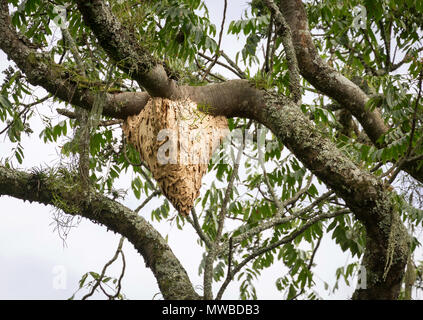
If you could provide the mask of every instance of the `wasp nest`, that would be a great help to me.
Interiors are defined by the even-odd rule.
[[[199,111],[196,103],[189,100],[175,101],[159,98],[155,98],[150,100],[142,111],[137,115],[128,117],[124,123],[123,130],[129,142],[133,144],[140,154],[141,158],[148,166],[154,178],[160,187],[163,193],[182,215],[188,215],[194,205],[194,201],[199,195],[202,178],[207,171],[209,160],[228,132],[227,119],[222,116],[212,116]]]

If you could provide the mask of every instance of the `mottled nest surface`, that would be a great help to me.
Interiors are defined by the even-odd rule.
[[[196,103],[189,100],[175,101],[159,98],[155,98],[150,100],[142,111],[138,114],[127,118],[123,127],[124,132],[129,142],[133,144],[140,154],[141,158],[148,166],[163,193],[178,211],[183,215],[189,214],[200,191],[202,178],[207,171],[208,164],[214,152],[228,133],[227,119],[222,116],[212,116],[199,111]]]

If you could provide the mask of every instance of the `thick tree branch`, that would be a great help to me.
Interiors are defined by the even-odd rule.
[[[320,56],[315,46],[309,29],[307,15],[303,4],[301,0],[286,0],[280,2],[280,9],[287,22],[291,29],[293,43],[298,61],[298,65],[302,76],[306,79],[317,89],[336,101],[344,108],[348,109],[360,123],[373,144],[380,146],[378,139],[389,131],[378,109],[371,111],[366,106],[369,98],[363,90],[358,86],[324,62]],[[410,163],[403,167],[412,176],[419,181],[423,181],[423,168],[419,168],[416,163]]]
[[[312,225],[319,221],[326,219],[335,217],[340,215],[349,213],[349,210],[345,209],[342,209],[332,213],[328,213],[317,215],[308,221],[303,225],[297,229],[287,236],[276,242],[260,248],[251,253],[232,269],[229,273],[227,277],[219,290],[218,294],[216,299],[220,300],[223,294],[230,282],[233,277],[247,264],[252,260],[257,257],[264,253],[274,249],[284,244],[291,242],[300,235]]]
[[[161,291],[165,299],[195,299],[199,298],[192,285],[185,270],[164,239],[146,220],[121,204],[93,191],[90,201],[81,197],[78,181],[78,174],[69,172],[64,169],[53,172],[39,173],[41,172],[28,173],[0,166],[0,195],[6,195],[21,199],[48,205],[52,205],[71,215],[79,215],[86,218],[126,237],[143,257],[147,265],[151,270],[156,278]]]
[[[380,113],[376,110],[372,112],[365,108],[366,104],[369,99],[367,95],[356,85],[324,62],[319,55],[310,33],[306,13],[303,4],[301,0],[289,0],[282,1],[280,6],[282,13],[291,29],[292,37],[301,74],[316,88],[335,100],[354,115],[361,124],[372,141],[376,143],[379,137],[388,131],[384,123]]]

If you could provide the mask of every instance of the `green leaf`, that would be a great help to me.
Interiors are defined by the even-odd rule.
[[[8,98],[6,97],[8,96],[0,95],[0,106],[5,109],[12,109],[12,105]]]
[[[82,277],[80,281],[79,282],[79,288],[82,288],[83,287],[88,276],[88,273],[85,273]]]

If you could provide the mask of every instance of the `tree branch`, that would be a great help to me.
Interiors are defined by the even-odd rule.
[[[229,284],[231,279],[248,263],[255,258],[266,252],[274,249],[284,244],[288,243],[292,241],[306,230],[312,225],[321,220],[336,217],[336,216],[348,213],[350,211],[347,209],[343,209],[332,213],[323,214],[315,216],[302,226],[293,232],[289,235],[276,242],[269,245],[256,250],[245,258],[245,259],[234,267],[223,283],[217,295],[217,299],[221,299],[225,290]]]
[[[378,141],[380,137],[387,133],[389,128],[386,126],[380,113],[377,108],[371,112],[366,106],[369,98],[363,90],[358,86],[324,62],[318,53],[309,30],[307,15],[303,4],[301,0],[287,0],[280,3],[279,7],[287,23],[291,29],[293,43],[295,50],[301,75],[317,89],[336,101],[344,108],[348,109],[360,123],[373,144],[377,146],[381,146]],[[419,181],[423,182],[423,168],[414,163],[408,163],[402,168]]]
[[[278,28],[276,32],[280,34],[285,51],[286,56],[287,60],[290,79],[290,90],[293,97],[294,102],[301,104],[301,95],[300,74],[298,66],[298,63],[293,44],[291,32],[290,28],[280,10],[272,0],[264,0],[265,5],[266,5],[274,16],[277,24]]]
[[[318,239],[317,243],[312,251],[312,255],[311,256],[309,262],[307,266],[307,269],[310,271],[314,263],[314,259],[316,255],[317,251],[319,248],[321,243],[322,237],[321,235]],[[302,288],[300,292],[290,300],[294,300],[297,299],[300,295],[304,293],[304,288]]]
[[[65,109],[61,108],[57,108],[56,110],[58,114],[65,116],[71,119],[76,119],[77,117],[77,115],[75,113],[75,112]],[[122,124],[124,120],[120,119],[113,119],[111,120],[104,120],[99,122],[98,126],[109,126],[113,125]]]
[[[334,192],[329,191],[316,199],[313,203],[293,214],[289,216],[284,216],[283,212],[279,211],[275,216],[267,221],[263,221],[258,225],[244,232],[241,232],[239,236],[232,237],[233,244],[237,244],[245,240],[254,235],[256,235],[263,231],[267,230],[274,227],[288,222],[301,217],[311,211],[313,208],[329,198]],[[228,242],[226,242],[218,249],[218,254],[222,254],[228,250]],[[238,228],[235,232],[240,231]]]
[[[6,53],[9,59],[12,59],[20,69],[26,75],[28,82],[35,86],[41,86],[49,93],[63,101],[67,102],[85,109],[91,109],[95,100],[96,95],[106,86],[99,83],[91,82],[87,79],[78,75],[75,71],[67,69],[53,61],[48,53],[38,52],[31,46],[21,40],[22,36],[16,32],[15,28],[11,24],[8,5],[8,1],[4,0],[0,0],[0,33],[2,36],[2,41],[0,41],[0,49]],[[137,93],[131,92],[106,93],[103,110],[103,114],[107,116],[121,118],[126,118],[128,115],[138,113],[150,98],[148,94],[144,92]]]
[[[138,214],[140,210],[142,210],[148,203],[149,202],[156,196],[161,194],[161,192],[157,190],[156,190],[145,199],[142,204],[135,209],[134,212]]]
[[[199,223],[197,214],[195,209],[194,207],[191,211],[192,220],[190,216],[186,216],[185,218],[193,227],[199,236],[201,240],[205,242],[207,248],[211,248],[212,244],[212,242],[208,236],[204,233]]]
[[[216,61],[216,65],[217,64],[225,68],[233,73],[237,76],[242,79],[243,79],[247,78],[241,73],[239,73],[243,71],[239,69],[237,70],[230,66],[226,64],[219,61]],[[200,52],[198,52],[199,57],[203,58],[209,61],[213,61],[213,58],[206,55]],[[220,55],[223,56],[223,52],[222,50]]]
[[[61,168],[55,172],[39,172],[29,173],[0,166],[0,195],[6,195],[21,199],[48,205],[52,205],[71,215],[78,215],[105,226],[109,229],[127,238],[144,258],[146,264],[152,271],[157,280],[161,291],[165,299],[199,299],[198,295],[194,290],[185,270],[166,242],[158,232],[143,218],[123,205],[100,194],[93,192],[90,201],[80,197],[78,174],[70,172],[65,169]]]
[[[94,285],[92,287],[89,293],[88,293],[81,298],[81,300],[85,300],[94,294],[98,287],[101,286],[101,283],[105,276],[108,267],[116,261],[118,257],[122,252],[122,250],[123,242],[125,238],[121,236],[118,247],[114,255],[111,260],[110,260],[105,264],[99,277],[96,281]]]
[[[211,63],[207,70],[205,72],[202,78],[203,81],[207,76],[211,70],[217,62],[218,59],[220,54],[220,50],[222,39],[226,17],[227,5],[227,0],[224,0],[223,19],[222,17],[221,27],[220,31],[219,36],[217,47],[214,59]]]

